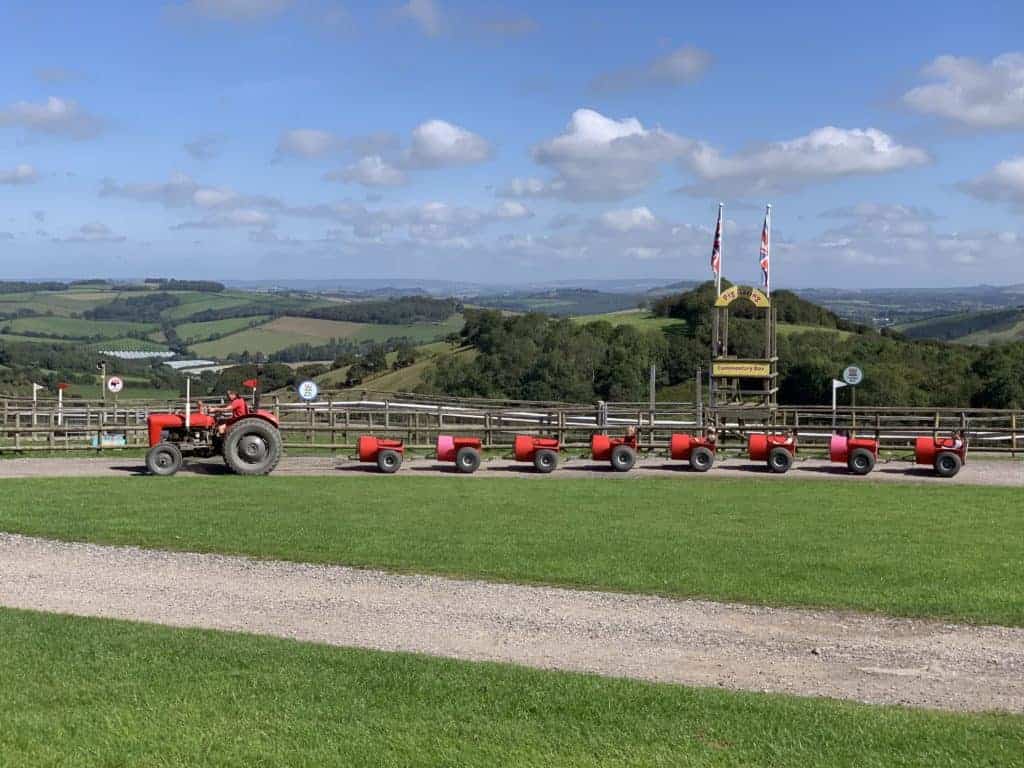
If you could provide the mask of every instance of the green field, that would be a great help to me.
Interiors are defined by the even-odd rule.
[[[659,330],[675,325],[683,325],[683,321],[675,318],[654,316],[647,309],[633,309],[601,314],[583,315],[571,317],[574,322],[585,323],[602,321],[617,325],[629,325],[642,330]]]
[[[2,326],[9,327],[12,334],[19,334],[27,332],[41,333],[77,339],[86,339],[95,337],[112,338],[123,337],[132,332],[149,333],[157,328],[152,324],[117,321],[101,321],[52,316],[22,318],[1,322]]]
[[[652,478],[621,481],[371,477],[357,475],[338,478],[189,478],[125,480],[121,478],[6,480],[0,530],[55,538],[332,563],[416,572],[780,605],[821,606],[1024,626],[1020,584],[1024,582],[1024,517],[1018,488],[807,482],[767,483],[756,479]],[[200,492],[203,504],[191,503]]]
[[[203,357],[223,358],[230,354],[245,351],[270,354],[290,346],[305,343],[314,345],[326,343],[335,338],[357,341],[383,341],[393,337],[407,337],[414,342],[431,342],[457,331],[462,327],[463,321],[461,315],[454,315],[443,323],[422,323],[397,325],[360,323],[285,316],[260,326],[247,329],[213,341],[192,345],[193,354]]]
[[[778,336],[788,336],[803,333],[826,333],[835,335],[838,339],[845,339],[855,335],[851,332],[822,326],[778,323],[776,331]]]
[[[14,766],[370,766],[706,766],[874,766],[963,766],[1011,768],[1023,764],[1024,718],[1005,715],[957,715],[779,696],[717,691],[416,656],[343,649],[247,635],[170,628],[0,609],[0,764]]]
[[[572,320],[582,323],[604,321],[617,325],[629,325],[642,330],[660,330],[675,326],[683,326],[683,321],[675,318],[654,316],[647,310],[639,309],[600,314],[575,316]],[[777,327],[778,335],[783,336],[807,332],[822,332],[835,334],[840,338],[848,338],[852,333],[822,326],[810,326],[779,323]]]
[[[775,766],[964,766],[1010,768],[1023,764],[1024,718],[1005,715],[957,715],[769,695],[724,692],[416,656],[341,649],[277,639],[40,614],[0,609],[0,713],[0,763],[13,766],[348,766]]]
[[[182,342],[189,343],[204,341],[212,336],[216,336],[233,333],[248,328],[252,325],[264,323],[269,317],[263,314],[263,316],[245,317],[193,323],[186,323],[176,326],[175,330]]]

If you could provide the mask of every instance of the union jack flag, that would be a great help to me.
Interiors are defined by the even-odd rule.
[[[720,205],[714,237],[713,247],[711,257],[711,270],[716,277],[720,275],[721,269],[722,230],[722,208]]]
[[[760,265],[763,275],[763,280],[765,288],[769,286],[770,262],[770,238],[769,219],[770,213],[766,213],[761,237],[760,254]]]

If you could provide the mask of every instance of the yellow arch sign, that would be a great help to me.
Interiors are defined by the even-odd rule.
[[[735,301],[739,299],[745,299],[749,301],[757,308],[768,308],[770,305],[770,299],[764,292],[756,288],[735,285],[728,288],[721,293],[716,300],[714,306],[717,307],[727,307]]]

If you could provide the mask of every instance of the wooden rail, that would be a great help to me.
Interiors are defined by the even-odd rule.
[[[509,448],[516,434],[556,435],[567,448],[586,448],[593,432],[623,433],[629,426],[637,428],[641,450],[664,450],[672,432],[697,432],[706,426],[715,426],[724,449],[743,448],[749,432],[796,430],[801,448],[825,450],[835,428],[880,439],[883,450],[910,450],[917,435],[945,435],[964,429],[972,451],[1015,455],[1022,447],[1023,412],[1010,410],[870,407],[832,409],[820,406],[781,406],[774,410],[713,408],[687,403],[598,403],[587,405],[514,401],[494,401],[367,393],[356,399],[330,399],[308,404],[266,397],[262,406],[278,415],[287,448],[312,448],[349,452],[360,434],[384,435],[404,439],[409,448],[431,450],[438,434],[471,434],[481,437],[486,448]],[[95,401],[70,401],[60,410],[55,402],[8,399],[0,401],[0,452],[109,450],[109,436],[123,436],[125,449],[146,447],[146,418],[150,412],[182,409],[181,401],[103,403]]]

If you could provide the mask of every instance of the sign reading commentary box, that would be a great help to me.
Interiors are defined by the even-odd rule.
[[[771,378],[771,364],[766,361],[713,361],[712,366],[712,375],[716,377],[749,378]]]

